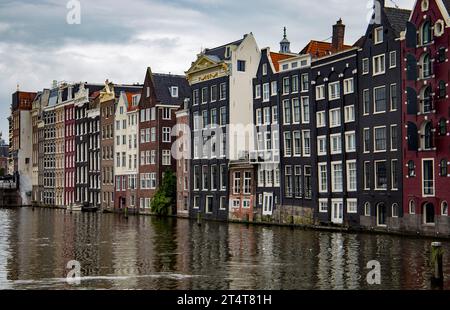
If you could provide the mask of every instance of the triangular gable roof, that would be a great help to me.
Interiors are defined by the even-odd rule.
[[[446,25],[449,26],[450,26],[450,0],[435,0],[437,5],[439,8],[443,17],[444,17]],[[419,0],[415,0],[415,1],[412,12],[411,12],[409,20],[410,22],[414,13],[415,9],[419,3]]]
[[[215,59],[211,57],[208,55],[203,54],[199,54],[197,60],[193,62],[190,68],[186,73],[187,75],[190,74],[200,71],[204,70],[206,68],[218,66],[220,65],[220,60]]]

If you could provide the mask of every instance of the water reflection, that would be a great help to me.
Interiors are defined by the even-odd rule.
[[[430,240],[403,238],[381,235],[347,234],[307,231],[278,227],[249,226],[210,222],[205,222],[201,225],[185,220],[132,217],[128,219],[113,215],[75,213],[38,209],[22,209],[18,210],[0,210],[0,289],[11,288],[108,289],[342,289],[429,289],[429,276],[428,269]],[[66,265],[69,260],[77,260],[81,263],[83,280],[80,287],[69,286],[64,279],[67,273]],[[381,264],[382,286],[370,286],[366,283],[367,263],[372,260],[378,260]],[[448,242],[445,246],[444,267],[446,276],[446,288],[450,288],[450,247]]]

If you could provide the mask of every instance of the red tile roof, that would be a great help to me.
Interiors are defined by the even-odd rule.
[[[270,54],[272,61],[273,64],[277,73],[279,70],[279,62],[283,60],[295,57],[295,55],[282,54],[278,53],[271,52]]]
[[[134,111],[138,109],[140,105],[132,106],[133,101],[132,99],[134,95],[137,95],[141,92],[127,92],[124,94],[126,94],[128,105],[128,112]]]
[[[328,55],[330,55],[332,51],[332,43],[320,41],[311,40],[306,47],[299,53],[302,54],[311,54],[313,58],[314,57],[322,57]],[[352,46],[344,45],[343,49],[346,50],[352,48]]]

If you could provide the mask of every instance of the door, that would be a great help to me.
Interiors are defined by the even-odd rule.
[[[273,211],[273,193],[264,193],[263,196],[263,215],[272,215]]]
[[[332,204],[332,211],[331,209],[332,214],[331,215],[332,223],[337,224],[343,224],[343,201],[333,201]]]
[[[379,203],[377,206],[377,226],[386,226],[386,207],[384,203]]]

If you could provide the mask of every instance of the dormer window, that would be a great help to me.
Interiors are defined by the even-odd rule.
[[[267,63],[264,63],[262,67],[262,73],[263,75],[267,75]]]
[[[225,58],[229,58],[231,55],[231,50],[230,46],[227,46],[225,49]]]
[[[171,94],[172,98],[178,98],[178,87],[174,86],[172,86],[171,89]]]
[[[132,106],[137,106],[139,102],[139,95],[133,95],[132,98]]]
[[[374,30],[374,43],[377,44],[382,43],[383,41],[383,27],[379,27]]]

